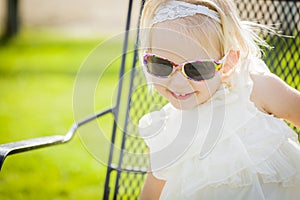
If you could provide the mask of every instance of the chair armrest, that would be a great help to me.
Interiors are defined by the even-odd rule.
[[[65,143],[69,141],[73,138],[76,131],[79,127],[84,125],[96,119],[109,113],[113,113],[114,108],[110,108],[89,117],[78,122],[73,124],[66,134],[67,135],[60,135],[48,136],[36,138],[9,143],[0,145],[0,172],[6,157],[9,155],[13,154],[27,151],[44,147]]]
[[[36,138],[9,143],[0,145],[0,171],[6,157],[9,155],[21,152],[23,152],[48,146],[56,145],[57,144],[61,144],[65,142],[65,136],[59,135],[54,135],[56,136],[51,136]]]

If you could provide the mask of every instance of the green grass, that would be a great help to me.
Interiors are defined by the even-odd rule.
[[[96,60],[90,59],[90,53],[102,42],[103,38],[78,39],[65,36],[57,36],[43,32],[22,32],[22,33],[8,42],[0,45],[0,144],[28,138],[61,134],[65,134],[69,127],[74,121],[74,109],[78,109],[73,106],[76,81],[78,72],[84,68],[88,70],[80,77],[88,81],[91,76],[96,75],[105,70],[105,74],[96,86],[92,107],[99,111],[112,105],[112,94],[115,89],[118,76],[118,60],[107,68],[105,60],[110,55],[120,56],[121,45],[120,41],[110,41]],[[85,148],[80,136],[76,135],[70,143],[10,156],[6,160],[0,173],[0,200],[17,199],[101,199],[103,194],[103,188],[106,170],[105,165],[97,162]],[[104,122],[102,128],[106,130],[110,129],[110,123]],[[85,60],[87,64],[82,65]]]

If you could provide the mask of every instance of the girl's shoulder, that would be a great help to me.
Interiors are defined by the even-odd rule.
[[[250,73],[253,74],[266,74],[270,73],[270,71],[268,67],[264,61],[260,58],[252,56],[250,56],[246,61],[249,63],[247,68]]]
[[[253,82],[253,86],[251,94],[251,101],[253,101],[257,108],[261,110],[266,113],[271,114],[279,118],[282,118],[291,122],[296,126],[300,126],[300,92],[290,86],[281,79],[281,78],[267,70],[260,71],[258,70],[263,68],[259,67],[259,68],[254,64],[265,65],[263,62],[258,60],[252,63],[249,72],[251,78]]]

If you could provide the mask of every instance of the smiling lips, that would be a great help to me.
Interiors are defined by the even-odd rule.
[[[179,100],[185,100],[191,97],[195,92],[187,93],[183,94],[185,93],[177,93],[170,91],[173,97]]]

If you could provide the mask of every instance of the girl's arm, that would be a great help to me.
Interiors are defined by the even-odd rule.
[[[165,181],[155,178],[151,172],[150,171],[147,175],[139,200],[158,200],[160,196],[160,195],[165,183]]]
[[[252,89],[251,99],[259,109],[267,113],[272,114],[277,117],[284,119],[290,122],[294,125],[300,130],[300,92],[295,89],[291,87],[275,75],[271,73],[267,74],[258,74],[252,73],[251,77],[253,81],[253,91]]]

